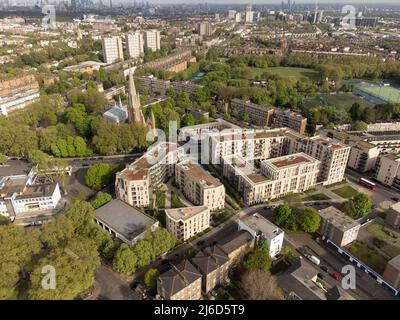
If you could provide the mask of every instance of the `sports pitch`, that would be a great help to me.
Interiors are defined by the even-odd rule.
[[[400,90],[396,88],[389,86],[380,85],[376,84],[363,83],[356,86],[356,88],[364,94],[377,98],[383,101],[384,102],[396,104],[396,103],[400,103]]]

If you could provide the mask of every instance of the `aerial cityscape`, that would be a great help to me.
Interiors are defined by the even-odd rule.
[[[400,300],[400,1],[267,1],[240,1],[5,0],[0,0],[0,300],[152,300],[155,315],[190,316],[191,308],[167,309],[166,300],[192,300],[199,305],[212,300],[201,316],[218,315],[218,306],[226,306],[219,314],[244,315],[247,300]]]

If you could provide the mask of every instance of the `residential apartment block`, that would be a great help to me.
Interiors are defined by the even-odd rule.
[[[160,50],[161,46],[160,41],[160,31],[156,30],[148,30],[144,31],[144,48],[147,50],[152,50],[153,52],[159,50]]]
[[[55,209],[61,199],[61,193],[58,183],[36,183],[36,177],[32,171],[27,175],[6,176],[0,177],[0,214],[13,220],[20,215],[30,212],[37,212]]]
[[[200,166],[189,161],[183,161],[175,166],[175,181],[179,188],[188,200],[197,205],[206,206],[211,211],[223,209],[225,204],[225,187],[221,182],[212,176]]]
[[[303,117],[301,114],[287,110],[280,109],[276,108],[274,113],[273,124],[274,127],[286,127],[291,129],[295,131],[300,134],[304,134],[306,129],[307,123],[307,118]]]
[[[160,275],[157,279],[157,291],[159,296],[164,299],[173,300],[200,300],[201,298],[202,276],[198,270],[187,260],[186,260],[176,265],[172,265],[171,269]]]
[[[176,144],[167,142],[161,142],[155,144],[141,157],[128,166],[122,171],[116,174],[115,186],[117,197],[122,200],[133,206],[148,206],[152,197],[153,192],[159,185],[174,174],[174,165],[184,157],[184,149]]]
[[[245,101],[240,99],[232,99],[230,102],[230,110],[232,114],[236,117],[243,117],[244,115],[248,115],[252,123],[264,126],[270,126],[272,123],[274,111],[274,107],[270,105],[263,106],[253,103],[249,101]]]
[[[40,96],[39,89],[39,83],[36,79],[34,75],[28,74],[17,76],[2,80],[0,80],[0,115],[7,116],[11,112],[15,110],[23,108],[29,104],[38,101]]]
[[[376,166],[375,179],[381,183],[388,186],[398,189],[400,189],[400,156],[396,154],[387,154],[380,156]]]
[[[105,63],[110,64],[115,62],[119,59],[124,61],[123,50],[122,41],[120,37],[116,36],[112,37],[106,37],[102,39],[103,54],[103,58]]]
[[[320,161],[321,163],[319,175],[317,181],[321,182],[325,185],[328,185],[339,182],[343,180],[346,167],[350,153],[351,148],[336,140],[319,136],[309,138],[296,133],[288,133],[287,136],[290,141],[289,154],[300,152],[303,152]]]
[[[141,57],[144,53],[144,43],[143,34],[139,31],[135,31],[137,32],[126,34],[125,38],[126,44],[126,48],[128,53],[131,58],[137,58]]]
[[[338,140],[347,145],[351,147],[351,149],[347,166],[359,172],[364,173],[373,170],[379,157],[380,151],[379,147],[367,141],[363,138],[359,136],[350,134],[346,132],[342,131],[332,130],[327,130],[327,136]]]
[[[336,140],[319,136],[311,137],[304,136],[286,128],[278,128],[280,129],[262,130],[238,130],[234,129],[227,131],[207,133],[208,137],[203,145],[202,161],[210,161],[214,164],[220,164],[223,158],[228,156],[235,155],[242,157],[245,161],[262,160],[298,153],[304,153],[321,162],[319,173],[317,181],[327,185],[342,181],[343,179],[351,148]]]
[[[199,35],[203,37],[204,36],[211,36],[213,32],[213,25],[209,22],[201,22],[198,27],[199,33]]]
[[[228,277],[229,259],[228,255],[217,245],[214,245],[203,250],[196,254],[196,256],[192,258],[192,263],[195,265],[202,275],[202,288],[205,293],[210,292],[216,285],[225,283]]]
[[[246,217],[238,221],[238,230],[244,230],[250,233],[251,236],[256,239],[262,239],[266,241],[268,245],[269,253],[270,257],[273,258],[277,256],[280,252],[282,248],[283,244],[284,236],[284,231],[265,218],[256,212],[255,214]]]
[[[223,158],[223,174],[242,195],[244,202],[248,205],[252,205],[257,203],[261,203],[293,193],[303,192],[311,188],[316,185],[319,172],[320,165],[319,161],[303,153],[290,155],[261,161],[261,169],[259,170],[239,156],[232,156]]]
[[[320,227],[318,231],[323,237],[325,237],[333,242],[337,245],[343,247],[351,243],[357,239],[358,233],[361,225],[357,222],[336,208],[332,206],[318,211],[321,218],[321,222]]]
[[[187,207],[175,209],[165,209],[166,219],[166,226],[168,231],[175,236],[178,241],[185,241],[208,228],[209,228],[210,224],[210,210],[205,206],[199,206],[195,207]]]

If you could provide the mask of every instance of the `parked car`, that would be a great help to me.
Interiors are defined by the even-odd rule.
[[[335,279],[335,280],[340,281],[340,275],[334,272],[330,273],[330,276]]]
[[[320,268],[324,271],[328,273],[328,267],[324,266],[320,266]]]
[[[202,245],[206,242],[203,240],[201,240],[197,242],[197,245],[201,246]]]
[[[317,277],[318,275],[318,279],[319,278],[323,280],[324,279],[324,275],[322,273],[318,273]]]
[[[306,256],[307,260],[308,259],[313,263],[318,266],[320,263],[320,259],[317,258],[317,257],[310,255]]]

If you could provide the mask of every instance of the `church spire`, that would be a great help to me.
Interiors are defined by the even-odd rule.
[[[133,73],[131,68],[129,69],[128,96],[128,108],[129,122],[132,123],[139,123],[143,125],[144,125],[143,118],[140,108],[141,107],[139,94],[137,94],[133,78]]]

